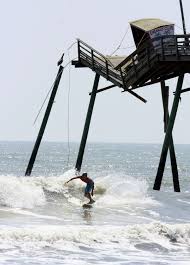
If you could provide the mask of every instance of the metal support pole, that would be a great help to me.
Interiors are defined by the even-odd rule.
[[[33,167],[37,154],[42,138],[47,124],[48,120],[52,107],[56,94],[60,81],[63,71],[64,67],[60,65],[59,68],[54,84],[50,98],[44,116],[39,132],[33,149],[28,165],[25,174],[25,176],[30,176],[30,175],[32,171]]]
[[[176,192],[180,192],[179,176],[178,175],[177,161],[176,160],[175,151],[174,146],[173,139],[171,136],[171,142],[169,147],[170,155],[171,164],[172,172],[173,179],[174,191]]]
[[[162,100],[163,104],[164,116],[164,132],[166,132],[168,120],[169,118],[168,104],[169,98],[169,87],[167,86],[165,86],[165,81],[161,81],[160,84],[161,82],[161,88]]]
[[[178,171],[176,158],[175,151],[172,134],[171,135],[171,141],[169,147],[171,164],[173,179],[174,191],[176,192],[180,192],[180,188],[178,175]],[[164,132],[166,132],[168,122],[169,118],[168,104],[169,96],[169,87],[165,85],[165,81],[161,81],[161,88],[163,105],[164,113]]]
[[[186,30],[185,21],[183,7],[182,0],[179,0],[181,13],[183,28],[184,33],[186,36]]]
[[[86,118],[85,124],[84,127],[81,141],[80,145],[77,159],[75,167],[75,169],[78,171],[82,170],[81,169],[82,162],[85,148],[88,135],[91,119],[94,105],[97,92],[97,90],[99,82],[100,75],[98,74],[95,75],[95,76],[93,88],[91,94],[91,96],[87,113]]]
[[[172,132],[176,116],[179,102],[180,98],[181,89],[183,84],[184,74],[181,74],[178,78],[178,80],[175,95],[171,112],[168,122],[167,128],[163,145],[158,168],[153,189],[156,190],[160,190],[161,182],[162,182],[163,174],[165,166],[167,156],[168,148],[171,142],[171,140]]]

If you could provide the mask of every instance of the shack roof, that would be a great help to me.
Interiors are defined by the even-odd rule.
[[[160,19],[154,18],[145,18],[147,19],[142,19],[130,22],[131,27],[135,27],[140,29],[146,32],[148,32],[149,31],[163,26],[174,25],[174,23],[168,22]]]

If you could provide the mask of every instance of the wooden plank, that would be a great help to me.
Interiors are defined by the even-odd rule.
[[[138,89],[138,88],[147,86],[158,83],[162,81],[171,79],[178,76],[178,73],[176,73],[166,76],[162,77],[164,78],[159,78],[156,80],[155,80],[148,82],[145,83],[135,87],[132,87],[132,90]]]

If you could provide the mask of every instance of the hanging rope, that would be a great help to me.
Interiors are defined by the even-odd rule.
[[[144,33],[137,46],[137,49],[142,42],[143,41],[147,40],[147,38],[145,40],[144,37],[147,34],[147,32]],[[144,40],[143,39],[144,39]]]
[[[71,62],[76,59],[78,58],[76,57],[72,59],[71,60],[70,52],[71,48],[78,42],[76,41],[74,42],[68,47],[67,51],[69,62],[63,67],[65,68],[69,66],[68,75],[69,80],[68,81],[68,86],[67,103],[68,101],[67,106],[67,146],[68,150],[67,163],[67,168],[69,167],[70,157],[70,99],[71,83]]]
[[[35,119],[33,123],[33,127],[34,126],[41,112],[48,97],[56,81],[59,76],[59,74],[56,79],[53,83],[51,87],[47,93],[43,102],[39,110]],[[65,64],[67,65],[63,66],[64,68],[64,69],[68,67],[72,61],[73,60],[74,60],[78,57],[72,58],[74,59],[70,59],[70,54],[69,57],[69,62]],[[76,43],[77,43],[76,41],[72,43],[67,49],[68,53],[69,51]]]
[[[128,26],[119,44],[117,47],[110,55],[111,56],[117,51],[119,50],[128,32],[129,28],[129,26]]]
[[[183,28],[176,24],[174,25],[182,31],[183,34]]]
[[[69,75],[68,92],[67,98],[68,102],[67,117],[67,143],[68,151],[67,164],[67,168],[69,167],[70,157],[70,98],[71,82],[71,63],[69,65]],[[69,49],[68,50],[68,54],[69,62],[71,62],[70,56]]]
[[[51,91],[52,90],[55,83],[57,79],[61,73],[58,75],[57,76],[51,87],[46,95],[46,96],[41,106],[35,119],[33,123],[33,127],[34,126],[40,114],[47,99]]]
[[[67,118],[67,142],[68,152],[67,163],[67,167],[69,167],[70,157],[70,99],[71,81],[71,64],[72,60],[74,60],[78,58],[76,57],[72,59],[71,60],[70,51],[69,53],[70,49],[78,42],[74,41],[67,49],[68,57],[69,62],[64,65],[63,67],[64,69],[68,67],[69,65],[69,76],[68,93],[67,99],[68,101]],[[47,93],[43,102],[40,108],[34,121],[33,125],[35,125],[36,122],[41,112],[48,97],[53,88],[54,85],[56,81],[59,76],[59,74],[56,79],[53,83],[51,87]],[[58,66],[62,64],[63,60],[64,53],[61,58],[58,62]]]
[[[134,46],[136,45],[133,45],[124,47],[121,48],[120,46],[120,50],[124,50],[132,48],[136,47]]]

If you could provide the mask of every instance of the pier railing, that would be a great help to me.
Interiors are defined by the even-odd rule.
[[[190,34],[186,35],[172,35],[160,36],[145,42],[140,45],[133,53],[128,56],[119,64],[115,67],[108,58],[84,42],[78,39],[78,59],[79,63],[88,67],[116,85],[122,87],[125,89],[138,85],[138,81],[142,82],[141,78],[154,68],[156,62],[186,61],[190,61]]]
[[[121,73],[114,69],[114,67],[108,59],[102,54],[84,42],[79,39],[78,40],[78,57],[79,63],[80,63],[90,68],[108,80],[114,83],[115,85],[122,86],[122,79],[120,74]]]
[[[121,66],[124,70],[125,74],[124,80],[127,86],[131,86],[145,74],[149,72],[154,67],[155,62],[159,62],[166,61],[164,62],[181,61],[190,61],[190,34],[186,35],[172,35],[160,36],[155,38],[148,41],[147,40],[138,48],[114,69],[120,70]]]
[[[158,37],[152,40],[157,43],[155,46],[155,52],[161,56],[160,58],[163,60],[169,60],[170,58],[167,56],[172,56],[173,58],[170,59],[174,60],[181,60],[185,59],[184,56],[189,56],[190,54],[190,36],[189,34],[187,35],[171,35],[159,37]]]

